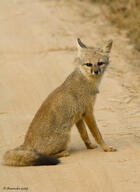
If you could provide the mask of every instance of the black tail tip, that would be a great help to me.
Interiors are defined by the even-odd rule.
[[[53,156],[40,155],[40,157],[34,161],[34,165],[36,166],[47,165],[56,165],[60,163],[60,160],[57,158]]]

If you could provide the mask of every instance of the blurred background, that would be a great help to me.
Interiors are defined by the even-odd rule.
[[[103,13],[111,22],[113,24],[114,24],[120,29],[126,30],[127,35],[135,45],[135,47],[139,52],[140,50],[140,0],[110,0],[92,0],[93,3],[99,3],[102,7]],[[102,6],[103,4],[105,6]]]

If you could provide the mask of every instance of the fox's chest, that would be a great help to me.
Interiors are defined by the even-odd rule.
[[[96,96],[92,97],[94,96],[86,98],[86,101],[84,98],[80,104],[80,99],[79,102],[77,104],[77,109],[75,113],[74,114],[73,119],[73,123],[77,122],[78,121],[83,118],[83,117],[88,109],[89,107],[90,109],[92,105],[93,107],[96,99]]]

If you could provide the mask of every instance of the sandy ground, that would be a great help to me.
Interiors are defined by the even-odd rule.
[[[0,99],[0,145],[1,161],[5,151],[19,145],[23,142],[24,136],[33,117],[42,102],[51,91],[63,82],[66,77],[74,68],[73,60],[76,55],[76,49],[75,38],[79,37],[86,43],[91,46],[95,46],[101,44],[103,39],[114,39],[114,44],[111,56],[111,63],[105,75],[101,85],[95,108],[95,113],[98,125],[106,142],[119,150],[113,153],[104,153],[99,146],[96,150],[86,150],[77,130],[73,126],[71,141],[69,148],[71,154],[69,157],[61,158],[62,164],[55,166],[25,167],[8,167],[0,165],[0,191],[28,191],[26,190],[13,190],[8,188],[21,187],[27,187],[29,192],[132,192],[140,192],[140,129],[139,125],[140,113],[139,84],[140,80],[139,69],[133,62],[133,48],[129,43],[124,33],[119,33],[104,17],[100,8],[86,1],[59,1],[54,0],[50,1],[44,0],[1,0],[0,3]],[[93,138],[91,136],[92,142],[95,142]]]

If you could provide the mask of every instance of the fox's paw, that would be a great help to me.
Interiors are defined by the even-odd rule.
[[[118,150],[116,149],[111,146],[106,146],[102,149],[106,152],[114,152]]]
[[[90,143],[86,144],[87,149],[93,149],[97,148],[97,145],[91,144],[93,143]]]

